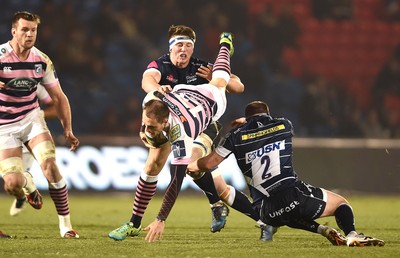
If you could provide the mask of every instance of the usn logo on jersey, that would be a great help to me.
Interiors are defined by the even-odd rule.
[[[246,159],[246,164],[250,163],[257,158],[261,157],[271,152],[276,151],[284,150],[285,148],[285,142],[283,139],[282,141],[278,141],[267,145],[254,151],[246,153],[245,157]]]

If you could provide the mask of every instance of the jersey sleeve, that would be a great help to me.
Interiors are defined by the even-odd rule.
[[[40,52],[45,60],[47,64],[45,72],[42,80],[41,83],[45,88],[50,88],[56,86],[59,82],[53,63],[50,58],[46,55],[44,53]]]
[[[230,133],[228,133],[222,138],[219,144],[215,150],[217,154],[224,158],[225,160],[234,150],[233,135]]]
[[[46,89],[40,84],[38,84],[37,87],[37,96],[40,102],[40,103],[45,104],[49,104],[52,100]]]

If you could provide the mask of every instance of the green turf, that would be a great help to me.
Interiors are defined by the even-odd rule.
[[[323,236],[285,227],[279,229],[272,242],[264,243],[259,241],[259,231],[252,220],[231,209],[227,225],[222,231],[214,234],[208,230],[211,219],[210,210],[204,196],[200,195],[193,196],[183,193],[178,200],[167,222],[164,238],[161,242],[150,244],[144,241],[144,231],[139,237],[131,238],[119,242],[107,238],[107,233],[129,219],[132,205],[132,196],[125,194],[107,194],[88,196],[71,195],[70,200],[71,213],[73,225],[80,233],[82,239],[61,239],[58,232],[58,221],[53,204],[46,193],[42,210],[37,211],[29,207],[19,216],[11,217],[7,214],[13,198],[0,194],[0,204],[2,208],[0,215],[0,229],[14,236],[14,239],[0,239],[0,257],[160,257],[255,257],[293,258],[304,257],[399,257],[400,249],[400,197],[365,197],[353,196],[348,199],[352,204],[356,217],[358,231],[386,240],[386,245],[382,247],[351,248],[342,246],[332,246]],[[154,199],[148,209],[143,222],[145,226],[155,218],[161,199]],[[334,219],[319,219],[319,222],[336,227]]]

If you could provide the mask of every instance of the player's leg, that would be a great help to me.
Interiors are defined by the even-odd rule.
[[[35,184],[32,176],[29,171],[34,161],[34,158],[27,148],[23,145],[22,158],[23,175],[25,178],[26,182],[23,190],[27,198],[25,198],[30,204],[30,205],[36,209],[41,209],[42,205],[43,205],[42,198]],[[15,199],[11,206],[10,211],[10,215],[14,216],[18,214],[22,211],[25,206],[21,199]]]
[[[129,222],[125,223],[108,234],[109,237],[115,240],[124,240],[128,236],[138,236],[141,231],[141,222],[148,205],[154,195],[155,194],[158,180],[158,176],[165,164],[171,151],[171,147],[170,144],[165,144],[158,148],[150,148],[144,171],[139,178],[135,195],[131,218]]]
[[[61,174],[55,160],[55,145],[43,119],[42,124],[36,123],[32,131],[38,131],[44,128],[44,132],[38,134],[28,141],[28,145],[31,150],[33,155],[40,165],[43,173],[48,182],[50,196],[55,206],[59,220],[59,228],[61,237],[66,238],[79,238],[78,234],[72,227],[70,217],[69,201],[67,185],[65,180]]]
[[[14,216],[20,213],[24,209],[27,199],[23,190],[22,189],[26,183],[26,179],[24,177],[22,173],[22,169],[21,148],[17,147],[18,148],[14,148],[4,149],[0,150],[0,172],[4,181],[4,190],[9,194],[15,196],[15,200],[16,204],[11,207],[10,211],[10,215]]]
[[[335,216],[336,222],[339,227],[345,234],[347,238],[347,245],[352,246],[369,246],[374,245],[382,246],[386,243],[382,240],[371,237],[356,233],[355,224],[354,214],[352,208],[348,202],[345,198],[333,192],[322,189],[327,197],[327,201],[326,208],[320,217],[331,216]]]
[[[219,88],[225,88],[227,85],[230,78],[231,73],[230,62],[230,58],[233,54],[234,49],[233,44],[233,39],[231,33],[224,32],[220,36],[220,47],[219,52],[213,66],[212,81],[211,79],[210,84],[215,86]]]

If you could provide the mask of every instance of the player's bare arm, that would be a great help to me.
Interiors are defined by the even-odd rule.
[[[64,131],[64,136],[66,140],[70,143],[70,150],[72,151],[76,149],[79,145],[79,140],[73,135],[72,125],[71,110],[68,99],[62,90],[59,84],[58,85],[47,89],[48,92],[54,103],[55,109],[56,107],[58,117],[63,127]]]
[[[142,89],[147,93],[153,90],[157,90],[161,92],[168,92],[172,91],[172,87],[169,85],[160,85],[159,83],[161,79],[161,75],[159,71],[155,70],[148,70],[143,73],[142,82]]]
[[[187,171],[191,173],[205,172],[208,171],[217,166],[225,159],[219,155],[214,151],[208,155],[195,161],[190,163],[187,168]]]

